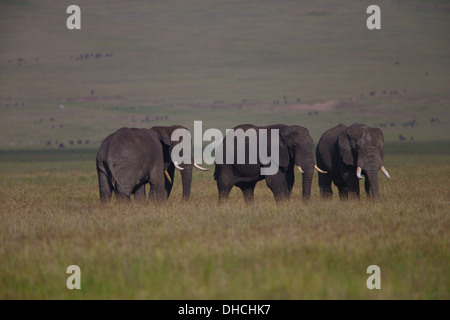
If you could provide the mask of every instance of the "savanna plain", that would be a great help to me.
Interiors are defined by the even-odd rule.
[[[450,299],[449,199],[450,153],[450,70],[448,34],[450,6],[444,1],[379,1],[383,17],[381,30],[369,31],[366,27],[368,1],[291,1],[207,1],[206,2],[176,1],[151,2],[77,1],[82,11],[82,30],[69,31],[66,27],[68,1],[5,1],[0,3],[0,299],[445,299]],[[309,203],[301,202],[301,176],[298,171],[290,202],[277,204],[263,180],[257,184],[254,204],[245,205],[240,191],[234,188],[227,203],[219,204],[212,164],[208,172],[194,171],[190,202],[181,201],[181,178],[176,172],[173,193],[164,205],[121,205],[114,200],[106,207],[99,203],[95,155],[102,139],[119,128],[180,124],[192,129],[194,120],[202,120],[204,129],[214,127],[223,130],[241,123],[265,124],[282,123],[306,126],[316,144],[324,131],[342,122],[349,125],[357,121],[381,128],[385,137],[385,165],[393,179],[379,175],[381,199],[374,201],[362,194],[358,201],[341,201],[336,193],[331,201],[321,200],[316,173]],[[81,271],[81,290],[68,290],[66,268],[77,264]],[[375,264],[381,269],[381,289],[368,290],[366,268]]]

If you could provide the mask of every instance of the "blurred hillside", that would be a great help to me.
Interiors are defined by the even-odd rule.
[[[229,128],[240,123],[268,124],[277,123],[299,124],[309,128],[316,143],[324,130],[339,123],[363,122],[383,129],[388,143],[425,144],[429,141],[449,141],[450,101],[450,37],[450,4],[446,1],[377,1],[381,9],[382,30],[367,30],[366,25],[366,8],[373,2],[367,1],[195,1],[76,1],[81,9],[81,30],[67,30],[66,25],[68,1],[1,1],[0,8],[0,149],[57,148],[95,148],[106,135],[122,126],[147,127],[177,123],[192,128],[194,120],[203,120],[205,127]]]

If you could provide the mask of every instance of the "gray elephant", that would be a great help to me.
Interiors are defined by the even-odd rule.
[[[294,174],[294,166],[297,166],[299,170],[303,175],[302,188],[302,195],[304,200],[310,199],[311,186],[314,168],[320,170],[315,164],[313,153],[313,140],[306,128],[299,126],[291,126],[280,124],[260,127],[249,124],[244,124],[233,128],[234,130],[241,129],[245,132],[249,129],[255,129],[258,141],[253,143],[259,146],[259,142],[261,129],[267,129],[267,136],[271,136],[271,130],[275,129],[279,130],[278,142],[279,148],[279,157],[277,165],[277,173],[270,175],[261,175],[261,168],[269,166],[261,162],[259,151],[256,164],[252,164],[249,160],[249,139],[245,141],[245,161],[242,165],[236,162],[230,164],[223,161],[231,150],[227,148],[226,136],[223,140],[223,154],[222,163],[218,163],[216,154],[214,178],[217,183],[220,201],[226,200],[233,186],[240,188],[243,194],[245,202],[252,202],[254,198],[254,189],[257,182],[264,179],[272,192],[277,203],[284,200],[288,200],[292,191],[295,179]],[[235,156],[237,152],[237,144],[233,146]],[[268,143],[267,150],[271,149],[270,139],[268,139]]]
[[[146,202],[145,184],[150,183],[150,195],[152,199],[161,202],[165,201],[170,194],[173,184],[175,167],[181,171],[183,191],[183,199],[188,200],[190,195],[192,176],[192,164],[176,163],[171,161],[171,150],[178,142],[171,141],[171,133],[177,129],[187,129],[181,126],[161,127],[163,126],[150,129],[122,128],[107,137],[102,143],[98,151],[96,159],[100,198],[104,202],[110,202],[113,190],[120,201],[129,202],[133,193],[137,202]],[[208,170],[198,166],[199,169]]]
[[[113,191],[114,191],[119,201],[124,202],[130,201],[130,195],[134,193],[136,202],[142,202],[146,199],[145,192],[145,184],[150,182],[152,198],[159,202],[163,202],[166,198],[164,171],[163,150],[161,143],[171,147],[171,142],[169,136],[159,136],[157,132],[149,129],[121,128],[104,139],[98,151],[96,161],[100,196],[101,202],[109,202]]]
[[[372,128],[365,125],[356,123],[350,126],[347,126],[341,123],[323,133],[318,143],[316,150],[316,158],[318,166],[327,171],[326,175],[323,173],[319,174],[319,183],[320,193],[323,198],[332,198],[332,192],[331,184],[332,182],[338,187],[340,199],[359,198],[360,193],[359,186],[359,180],[365,175],[365,189],[368,196],[375,198],[379,197],[379,186],[377,174],[379,169],[390,179],[389,173],[384,167],[384,139],[383,132],[377,128]]]
[[[173,187],[175,169],[178,169],[180,172],[182,180],[182,196],[183,200],[189,200],[191,191],[192,177],[193,166],[194,167],[202,171],[210,170],[202,167],[193,161],[193,158],[191,154],[191,161],[189,164],[187,163],[172,161],[171,152],[173,148],[177,143],[181,142],[181,140],[173,142],[170,146],[166,145],[162,139],[161,142],[163,149],[164,167],[164,171],[166,178],[165,187],[168,198]],[[159,137],[168,137],[171,139],[173,132],[178,129],[182,129],[188,131],[188,129],[182,126],[178,125],[174,125],[170,126],[155,126],[150,129],[157,132]]]

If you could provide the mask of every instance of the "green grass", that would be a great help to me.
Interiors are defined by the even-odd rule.
[[[162,1],[122,3],[118,1],[77,1],[82,13],[82,31],[69,31],[66,27],[66,2],[29,0],[0,2],[0,299],[365,299],[449,299],[449,191],[448,187],[450,142],[449,7],[446,1],[381,1],[382,30],[367,31],[365,9],[373,2],[352,0],[341,3],[330,1]],[[119,128],[180,124],[192,129],[194,120],[203,120],[203,130],[214,127],[224,130],[241,123],[268,124],[283,123],[307,126],[316,144],[324,131],[337,124],[360,122],[382,128],[386,140],[385,161],[393,180],[381,179],[381,201],[340,202],[336,197],[330,202],[321,202],[315,177],[310,204],[301,204],[298,179],[291,202],[278,206],[263,182],[257,184],[254,206],[245,206],[240,192],[233,190],[228,204],[219,207],[212,172],[195,172],[190,204],[181,203],[180,177],[176,178],[173,194],[166,206],[119,206],[115,202],[107,209],[99,205],[94,156],[102,139]],[[73,263],[81,266],[82,291],[66,289],[66,268]],[[381,267],[382,290],[366,289],[366,268],[373,263]],[[88,59],[77,60],[81,54],[92,54]],[[411,127],[403,124],[415,120],[418,125]],[[408,140],[399,141],[400,134]]]
[[[429,156],[413,155],[405,162],[402,155],[388,157],[385,161],[393,179],[389,181],[380,176],[382,199],[376,204],[363,198],[356,202],[342,202],[336,197],[330,202],[321,202],[318,193],[317,178],[314,179],[312,198],[309,204],[302,204],[298,184],[294,189],[291,201],[278,206],[263,181],[257,185],[254,206],[245,206],[240,192],[233,189],[229,203],[220,206],[217,201],[217,191],[211,173],[195,172],[191,201],[185,205],[181,200],[181,184],[178,176],[169,202],[163,206],[120,206],[114,202],[106,209],[99,204],[95,169],[91,160],[69,161],[63,155],[57,166],[51,161],[17,162],[3,162],[9,170],[2,169],[0,200],[2,206],[0,263],[2,288],[0,297],[4,299],[306,299],[446,299],[450,297],[448,278],[449,251],[448,216],[449,194],[446,182],[450,169],[448,156],[437,155]],[[373,263],[381,267],[382,289],[374,291],[366,289],[366,268]],[[72,264],[80,265],[82,290],[72,292],[66,288],[66,268]]]

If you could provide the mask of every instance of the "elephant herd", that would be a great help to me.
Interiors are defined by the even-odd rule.
[[[356,123],[350,126],[340,124],[323,133],[316,147],[315,161],[313,151],[313,140],[306,128],[295,125],[290,126],[281,124],[261,127],[248,124],[238,126],[233,129],[254,129],[258,140],[263,129],[269,132],[276,129],[278,133],[278,157],[276,174],[262,176],[260,168],[268,166],[260,157],[253,162],[248,160],[249,140],[245,140],[246,157],[244,163],[231,163],[215,161],[214,179],[217,184],[219,198],[221,202],[227,199],[231,190],[235,186],[241,189],[245,202],[253,202],[254,187],[258,181],[265,180],[266,184],[273,194],[277,203],[289,199],[295,180],[294,170],[296,166],[302,176],[302,197],[304,201],[309,201],[314,170],[318,170],[320,194],[322,198],[328,199],[332,197],[332,182],[338,187],[340,199],[359,198],[359,180],[365,176],[364,186],[368,197],[379,198],[379,187],[377,174],[380,169],[389,179],[389,174],[384,167],[384,138],[381,130]],[[193,168],[208,170],[200,166],[191,159],[190,163],[180,163],[172,159],[171,153],[177,142],[171,140],[172,133],[178,129],[187,129],[181,126],[155,126],[150,129],[122,128],[106,137],[99,148],[96,159],[100,198],[103,203],[110,202],[113,191],[120,202],[129,202],[133,194],[136,202],[145,202],[147,198],[145,190],[146,183],[150,185],[149,198],[156,202],[165,202],[169,196],[173,185],[175,169],[180,170],[182,182],[182,196],[184,200],[189,200],[191,189]],[[226,157],[226,139],[223,137],[223,149]]]

